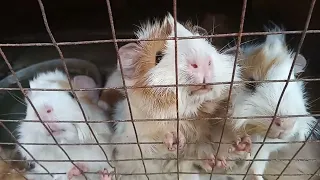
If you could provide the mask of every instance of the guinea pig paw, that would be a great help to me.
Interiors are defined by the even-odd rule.
[[[216,164],[215,162],[216,166],[216,167],[221,168],[227,169],[228,166],[227,163],[226,159],[223,157],[220,157],[216,158]]]
[[[251,151],[252,142],[251,139],[249,135],[245,135],[244,137],[238,137],[235,143],[235,145],[234,143],[230,149],[229,147],[229,152],[238,152],[238,153],[242,151],[248,152],[252,152]]]
[[[71,180],[74,176],[78,176],[82,174],[81,171],[85,172],[89,170],[88,169],[87,166],[82,163],[76,163],[76,166],[74,166],[68,171],[67,175],[69,180]]]
[[[211,172],[212,170],[216,165],[216,160],[215,155],[211,154],[208,159],[204,160],[203,168],[208,172]]]
[[[99,171],[100,176],[100,180],[111,180],[112,179],[112,175],[113,174],[109,173],[107,169],[103,169],[105,170]]]
[[[175,132],[169,132],[165,134],[164,144],[166,145],[169,151],[175,151],[177,148],[177,146],[179,150],[183,150],[184,147],[186,142],[184,135],[180,132],[179,133],[179,139],[178,141],[177,133]],[[176,145],[179,144],[179,146]]]

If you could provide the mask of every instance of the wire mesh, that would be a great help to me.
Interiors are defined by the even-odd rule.
[[[161,144],[164,142],[141,142],[138,137],[136,128],[134,122],[159,121],[177,121],[177,137],[179,140],[179,121],[191,121],[198,118],[179,118],[178,87],[191,86],[215,85],[222,84],[230,84],[230,88],[227,101],[229,102],[231,98],[231,90],[234,84],[248,83],[253,82],[262,83],[286,82],[282,92],[275,111],[274,116],[227,117],[215,118],[204,118],[200,120],[216,119],[217,120],[224,120],[221,136],[219,142],[186,142],[186,144],[213,143],[217,143],[218,147],[216,155],[218,155],[221,144],[229,144],[222,141],[225,127],[227,119],[240,119],[273,118],[272,122],[269,127],[266,134],[270,131],[272,123],[276,117],[281,117],[285,118],[292,117],[305,117],[312,116],[317,118],[320,114],[316,114],[281,116],[277,116],[277,112],[279,108],[281,100],[289,83],[298,81],[309,82],[320,81],[320,78],[304,79],[290,80],[294,64],[301,49],[305,38],[307,34],[320,33],[320,30],[308,30],[316,0],[311,1],[307,19],[305,25],[304,30],[300,31],[266,32],[243,32],[247,4],[247,0],[243,0],[243,4],[240,24],[239,33],[217,34],[202,36],[177,37],[177,0],[173,0],[174,34],[174,38],[158,39],[117,39],[110,0],[106,0],[112,35],[112,39],[106,40],[79,41],[77,42],[57,42],[51,32],[42,1],[38,0],[45,27],[52,42],[46,43],[18,43],[14,44],[4,43],[0,43],[0,53],[16,82],[19,88],[0,88],[0,91],[21,91],[26,99],[30,104],[42,124],[54,139],[55,143],[19,143],[11,131],[5,126],[4,122],[32,122],[37,123],[33,120],[10,120],[0,119],[1,124],[10,135],[14,139],[15,143],[4,143],[0,142],[0,145],[18,145],[29,154],[32,160],[16,160],[1,158],[4,162],[14,162],[21,161],[38,163],[48,173],[29,173],[32,174],[48,174],[52,176],[56,174],[62,174],[64,173],[50,172],[39,162],[70,162],[87,178],[84,174],[91,174],[97,172],[84,172],[74,162],[107,162],[112,168],[116,168],[110,162],[125,161],[142,161],[144,170],[144,173],[117,173],[116,169],[114,175],[144,175],[149,179],[148,175],[163,174],[177,174],[177,180],[181,174],[193,174],[189,172],[180,172],[179,163],[177,163],[177,172],[170,172],[152,173],[148,172],[144,161],[161,160],[169,160],[202,161],[207,159],[202,159],[180,158],[178,147],[177,150],[177,158],[144,158],[141,146],[143,144]],[[100,143],[94,133],[90,125],[91,123],[112,122],[120,122],[117,120],[111,120],[103,121],[93,120],[89,123],[79,100],[75,92],[80,91],[90,91],[112,89],[124,89],[126,97],[128,97],[127,89],[140,88],[149,88],[152,87],[175,87],[176,91],[176,112],[177,118],[167,119],[133,119],[129,97],[127,100],[130,113],[130,119],[121,121],[120,123],[131,122],[134,129],[136,139],[136,143]],[[242,37],[247,36],[278,34],[302,34],[287,80],[248,81],[234,81],[237,59]],[[237,51],[233,67],[232,78],[230,82],[223,82],[199,84],[178,84],[178,52],[177,41],[185,39],[210,38],[223,38],[225,37],[237,37]],[[145,86],[141,87],[133,86],[127,86],[124,79],[122,64],[119,53],[118,43],[123,42],[158,41],[161,40],[174,40],[175,44],[175,75],[176,81],[175,85],[151,86]],[[67,46],[91,44],[100,44],[103,43],[113,43],[116,51],[124,87],[102,88],[80,89],[73,88],[67,66],[64,60],[64,56],[59,46]],[[29,46],[51,46],[55,47],[60,57],[63,64],[63,68],[68,78],[70,89],[39,89],[23,88],[17,76],[1,47],[27,47]],[[96,143],[83,143],[79,144],[73,143],[59,143],[44,123],[53,123],[41,119],[39,114],[31,101],[25,93],[25,91],[67,91],[73,94],[79,106],[85,121],[78,120],[60,121],[60,123],[85,123],[94,137]],[[264,174],[262,175],[275,176],[277,180],[282,176],[301,176],[308,175],[310,180],[319,174],[320,166],[314,173],[306,174],[283,174],[292,161],[320,161],[319,159],[294,159],[297,155],[307,143],[319,143],[319,140],[309,140],[319,123],[319,120],[309,134],[306,141],[270,142],[265,142],[267,137],[266,135],[262,142],[254,142],[251,144],[261,144],[256,154],[252,160],[243,160],[251,162],[245,173],[241,174],[232,173],[232,175],[244,176],[243,180],[250,174],[249,171],[254,161],[289,161],[279,174]],[[265,144],[276,144],[278,143],[291,144],[298,143],[303,143],[297,151],[291,158],[275,159],[256,159],[258,153]],[[71,159],[67,152],[61,146],[75,145],[98,145],[105,156],[106,160],[79,160]],[[64,153],[69,160],[49,160],[35,159],[23,146],[26,145],[57,145]],[[108,158],[106,153],[102,147],[104,145],[126,145],[128,144],[136,144],[139,148],[141,158],[129,159],[120,159],[114,160]],[[214,173],[213,168],[211,173],[196,173],[199,174],[210,174],[210,179],[212,179],[212,175],[224,175],[227,173]],[[13,169],[25,179],[26,178],[19,170]],[[226,114],[228,113],[229,107],[227,107]],[[237,160],[227,159],[229,161],[235,161]]]

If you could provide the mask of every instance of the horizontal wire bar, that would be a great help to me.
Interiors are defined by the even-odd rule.
[[[274,116],[250,116],[238,117],[234,117],[230,116],[232,117],[221,118],[223,117],[202,118],[182,118],[179,120],[184,121],[191,121],[195,120],[199,121],[208,120],[215,120],[234,119],[262,119],[269,120],[266,118],[271,118]],[[121,123],[127,123],[133,121],[132,120],[125,120],[90,120],[89,124],[102,123],[114,122]],[[276,117],[283,118],[291,118],[310,117],[320,117],[320,114],[307,114],[305,115],[284,115],[278,116]],[[159,121],[161,122],[166,121],[170,122],[171,121],[175,121],[176,123],[176,118],[168,118],[166,119],[134,119],[134,122],[144,122],[155,121]],[[19,120],[19,119],[14,120],[10,119],[0,119],[0,122],[22,122],[37,123],[41,123],[37,120],[23,119]],[[41,122],[50,123],[71,123],[75,124],[80,123],[86,123],[82,120],[62,120],[58,122],[53,122],[48,120],[44,120]]]
[[[287,80],[262,80],[248,81],[242,80],[244,81],[234,81],[233,85],[234,84],[238,84],[253,83],[270,83],[287,82]],[[175,87],[177,86],[173,84],[169,85],[159,85],[139,86],[126,86],[127,89],[135,89],[152,88],[167,87],[165,88],[171,87]],[[209,83],[189,84],[178,84],[178,87],[193,86],[215,85],[220,85],[231,84],[231,82],[217,82],[213,83]],[[56,89],[46,88],[24,88],[25,90],[32,91],[66,91],[71,92],[72,90],[67,88]],[[123,89],[123,87],[106,87],[100,88],[96,87],[98,88],[83,88],[79,89],[75,88],[73,90],[76,91],[91,91],[100,90],[119,89]],[[319,81],[320,83],[320,78],[308,78],[304,79],[294,79],[288,81],[290,82],[312,82]],[[18,88],[0,88],[0,91],[16,91],[21,90]]]
[[[173,36],[172,38],[168,38],[142,39],[135,39],[131,38],[127,39],[117,39],[97,40],[84,41],[66,42],[57,42],[56,44],[59,46],[80,45],[95,44],[109,43],[118,42],[116,43],[123,42],[132,42],[153,41],[173,40],[175,39]],[[54,44],[52,43],[45,42],[43,43],[0,43],[0,47],[23,47],[38,46],[36,47],[43,46],[54,46]],[[238,36],[239,33],[226,33],[222,34],[218,34],[201,36],[177,37],[177,40],[191,39],[208,38],[217,38],[230,37],[234,37]],[[302,31],[284,31],[280,32],[251,32],[241,33],[241,36],[256,36],[261,35],[261,36],[265,35],[278,34],[301,34],[304,32]],[[308,30],[307,33],[310,34],[315,34],[320,33],[320,30]]]
[[[213,172],[214,175],[226,175],[239,176],[243,176],[246,174],[236,173],[219,173]],[[127,176],[138,175],[146,175],[146,173],[114,173],[112,174],[119,175]],[[180,174],[195,174],[208,175],[212,173],[200,172],[183,172],[179,171]],[[178,172],[174,172],[165,172],[151,173],[147,173],[147,175],[158,175],[171,174],[175,174]],[[284,174],[281,176],[309,176],[314,174],[308,173],[304,174]],[[267,174],[269,173],[263,174],[252,174],[248,173],[247,175],[270,176],[279,176],[279,174]],[[49,175],[46,173],[38,173],[28,172],[24,174],[40,175]],[[93,172],[88,171],[83,174],[98,174],[98,172]],[[63,173],[51,173],[55,175],[66,174],[66,171],[65,173],[61,172]],[[9,174],[7,173],[0,173],[1,174]],[[316,175],[319,176],[320,174]]]
[[[58,143],[63,146],[82,145],[92,146],[97,145],[135,145],[138,143],[134,142],[118,142],[114,143],[72,143]],[[186,144],[219,144],[217,143],[226,144],[234,144],[231,142],[223,142],[218,141],[214,142],[196,141],[198,142],[186,142]],[[263,144],[297,144],[306,142],[307,141],[289,141],[285,142],[266,142]],[[19,143],[22,145],[49,145],[57,145],[54,143]],[[163,144],[163,142],[159,142],[161,141],[157,142],[141,142],[141,144],[150,145]],[[5,142],[0,142],[0,145],[13,145],[17,143]],[[306,143],[320,143],[320,140],[310,140]],[[261,144],[264,142],[252,142],[252,144]]]
[[[79,160],[73,159],[74,162],[112,162],[131,161],[140,161],[143,159],[141,158],[133,158],[131,159],[122,159],[98,160]],[[292,158],[288,159],[254,159],[256,160],[244,159],[240,161],[250,161],[248,162],[255,161],[278,161],[276,162],[290,161],[291,159]],[[144,160],[149,161],[155,161],[153,160],[162,161],[173,160],[177,160],[177,158],[144,158]],[[43,162],[70,162],[70,160],[47,160],[39,159],[36,161]],[[11,162],[34,162],[34,160],[17,160],[9,159],[5,159],[2,161]],[[204,158],[200,159],[184,158],[183,158],[179,157],[179,160],[190,161],[200,161],[209,160]],[[293,161],[320,161],[320,159],[293,159]],[[239,161],[239,159],[228,159],[226,158],[227,161]]]

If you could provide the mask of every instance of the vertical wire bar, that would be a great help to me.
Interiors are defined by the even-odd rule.
[[[109,162],[108,156],[102,147],[94,133],[89,123],[82,106],[81,105],[81,104],[78,97],[77,97],[72,85],[70,75],[62,52],[60,48],[57,44],[56,40],[55,40],[51,31],[49,25],[46,15],[45,10],[43,5],[42,0],[38,0],[40,7],[44,23],[47,31],[53,44],[57,50],[59,54],[62,61],[64,70],[67,76],[70,87],[71,90],[79,106],[85,122],[93,136],[94,139],[103,153],[109,165],[113,168],[114,168]]]
[[[244,25],[246,10],[247,4],[247,0],[243,0],[243,3],[241,17],[239,31],[237,44],[236,49],[235,62],[234,60],[232,75],[228,97],[226,109],[226,115],[224,121],[222,130],[220,139],[217,150],[216,154],[216,158],[220,149],[220,147],[224,133],[227,119],[228,115],[229,105],[231,99],[231,95],[234,82],[235,74],[237,65],[237,61],[239,54],[239,50],[241,43],[243,29]],[[210,180],[212,179],[212,177],[214,168],[213,166],[210,176]]]
[[[30,104],[34,111],[36,115],[39,119],[42,124],[51,135],[52,136],[53,136],[52,134],[47,127],[47,126],[44,125],[44,123],[40,117],[40,116],[37,111],[35,107],[28,96],[24,93],[24,90],[18,78],[18,77],[12,67],[3,51],[1,47],[0,48],[0,53],[2,57],[7,65],[11,73],[16,81],[17,84],[20,90],[26,99]],[[1,122],[0,123],[12,137],[21,148],[28,153],[29,156],[38,164],[51,176],[53,177],[53,175],[49,172],[47,168],[46,168],[36,160],[34,156],[23,146],[21,144],[15,137],[9,129]],[[55,140],[54,137],[53,139]]]
[[[243,179],[244,180],[248,174],[248,173],[258,154],[264,145],[267,138],[267,134],[268,134],[275,119],[277,115],[282,98],[289,83],[290,79],[290,77],[294,68],[294,65],[302,47],[304,40],[305,39],[307,30],[308,30],[309,24],[311,20],[313,9],[316,2],[316,0],[312,0],[308,14],[303,32],[295,55],[289,72],[285,85],[281,94],[279,98],[279,100],[276,107],[275,112],[273,116],[272,122],[271,122],[264,138],[261,145],[255,155],[247,170],[245,175]],[[288,162],[290,163],[292,160]],[[280,176],[277,178],[278,179]]]
[[[130,120],[131,120],[134,131],[141,157],[141,159],[145,173],[146,176],[148,180],[149,180],[149,175],[148,177],[147,172],[143,154],[142,151],[139,139],[133,117],[132,112],[132,110],[128,94],[127,86],[126,85],[124,76],[123,72],[123,68],[122,63],[120,58],[119,49],[117,42],[115,28],[114,24],[113,17],[110,0],[106,0],[108,11],[109,19],[111,28],[112,36],[116,52],[122,78],[123,88],[125,92],[125,96],[127,97],[128,108],[130,113]]]
[[[100,149],[104,155],[110,167],[114,168],[110,163],[107,154],[102,147],[92,129],[89,123],[79,99],[76,94],[73,88],[73,87],[68,69],[63,54],[56,41],[50,29],[48,21],[42,0],[38,0],[44,24],[48,34],[54,46],[57,50],[58,52],[63,65],[64,70],[67,76],[71,91],[75,98],[80,108],[81,112],[86,124],[88,127],[95,141],[98,145]],[[83,172],[80,168],[80,170],[82,173],[83,175]],[[70,157],[69,159],[71,161],[72,161]]]
[[[174,26],[174,42],[175,48],[174,46],[175,52],[175,75],[176,81],[175,85],[176,89],[176,106],[177,124],[177,144],[177,152],[176,150],[177,158],[177,167],[176,165],[177,171],[177,180],[179,180],[179,147],[179,127],[180,123],[179,122],[179,110],[178,93],[178,61],[177,50],[178,52],[177,43],[177,0],[173,0],[173,8]]]
[[[283,174],[288,167],[291,163],[293,160],[297,155],[304,147],[307,143],[308,141],[311,137],[313,133],[317,127],[320,121],[318,120],[314,127],[312,129],[310,133],[306,139],[306,140],[303,144],[297,151],[289,161],[285,167],[284,168],[279,175],[276,180],[278,180]]]

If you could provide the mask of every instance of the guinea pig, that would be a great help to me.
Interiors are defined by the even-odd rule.
[[[237,89],[237,92],[232,101],[233,111],[233,117],[247,117],[243,119],[233,119],[231,122],[235,130],[243,130],[250,135],[253,142],[262,142],[272,121],[272,118],[251,118],[249,117],[268,116],[273,117],[278,102],[286,82],[263,82],[261,83],[248,83]],[[303,141],[310,132],[310,128],[315,122],[315,118],[311,117],[279,117],[277,116],[308,115],[306,94],[303,82],[299,81],[289,83],[282,98],[276,117],[267,135],[266,142],[279,142],[276,144],[264,144],[256,157],[258,159],[268,159],[270,153],[278,150],[287,146],[288,144],[280,142],[286,142],[296,140]],[[285,35],[279,34],[277,35],[268,35],[264,43],[257,45],[248,45],[241,47],[240,53],[242,58],[239,63],[243,71],[242,75],[243,79],[252,81],[273,80],[287,80],[295,53],[287,48],[285,40]],[[294,70],[290,77],[290,80],[296,80],[296,74],[304,70],[306,63],[305,59],[300,53],[294,65]],[[268,161],[255,161],[252,165],[250,171],[255,174],[263,174]],[[252,157],[256,154],[261,144],[254,144],[251,149]],[[263,180],[262,176],[255,175],[254,179]],[[270,31],[278,31],[281,29],[277,27]],[[234,49],[227,52],[230,53],[234,52]]]
[[[116,126],[116,132],[112,139],[113,142],[125,142],[136,143],[135,131],[140,142],[164,142],[164,144],[142,144],[140,145],[144,158],[160,158],[176,156],[176,149],[180,150],[182,155],[184,150],[191,146],[185,145],[187,141],[195,142],[201,140],[206,134],[210,132],[209,126],[204,125],[209,121],[180,121],[179,131],[179,140],[177,137],[177,122],[172,120],[177,119],[176,104],[178,100],[179,110],[178,108],[179,118],[188,118],[197,117],[197,113],[203,102],[210,100],[221,100],[228,90],[229,84],[194,86],[184,86],[178,88],[178,94],[176,94],[175,83],[175,46],[173,40],[158,40],[156,41],[141,41],[138,43],[130,43],[121,47],[119,50],[120,60],[122,61],[123,73],[126,84],[137,88],[132,89],[128,89],[128,97],[131,107],[136,131],[133,127],[132,122],[121,122],[121,120],[131,120],[127,99],[119,101],[116,106],[114,118],[119,121]],[[233,67],[234,57],[229,55],[220,54],[209,42],[204,39],[185,39],[177,41],[177,54],[178,76],[179,84],[199,84],[204,83],[227,82],[231,81]],[[136,34],[139,39],[145,39],[158,38],[162,39],[174,37],[174,19],[169,13],[162,22],[158,21],[145,23]],[[116,149],[114,155],[116,159],[141,158],[138,145],[127,144],[125,145],[115,145]],[[140,161],[119,161],[116,164],[119,173],[144,173],[144,168]],[[145,161],[147,173],[157,173],[164,170],[165,161],[149,160]],[[200,35],[196,31],[196,27],[185,26],[177,22],[177,37],[184,37]],[[205,147],[196,147],[195,152],[198,148],[203,149],[200,153],[203,158],[210,158],[210,154],[214,154],[214,150],[209,144],[204,144]],[[138,176],[118,176],[121,178],[136,179],[142,179],[146,177],[145,175]],[[152,179],[164,179],[164,176],[156,175],[148,175]],[[239,79],[239,72],[237,67],[235,80]],[[168,121],[154,121],[151,119],[165,119]],[[146,86],[156,86],[152,88],[138,88]],[[171,178],[177,179],[174,173]],[[175,168],[169,170],[175,172]],[[166,119],[174,119],[169,121]]]
[[[42,124],[28,100],[25,120],[31,120],[34,122],[22,122],[18,130],[20,143],[38,143],[38,145],[23,145],[32,155],[36,159],[40,161],[39,164],[34,163],[34,167],[27,176],[29,179],[40,180],[57,179],[61,180],[72,179],[84,179],[80,172],[91,172],[91,174],[85,174],[88,179],[96,179],[99,177],[104,180],[109,180],[112,176],[105,171],[111,169],[107,161],[102,163],[101,160],[106,160],[104,153],[98,145],[81,145],[81,143],[96,143],[94,137],[86,123],[80,108],[74,96],[71,92],[63,91],[31,91],[26,92],[26,96],[30,99],[42,120],[47,121]],[[107,120],[106,113],[97,106],[98,96],[98,91],[77,91],[76,94],[84,111],[89,124],[99,142],[104,143],[110,142],[111,130],[109,126],[106,122],[96,123],[90,123],[90,121],[102,121]],[[30,88],[66,89],[70,88],[66,75],[58,70],[40,73],[33,79],[29,81]],[[72,79],[73,88],[95,88],[96,84],[93,79],[87,76],[78,75]],[[92,162],[75,162],[76,166],[71,163],[63,151],[55,144],[53,136],[59,144],[63,144],[67,143],[76,145],[60,145],[72,160],[84,160]],[[102,145],[103,149],[109,158],[112,151],[109,147]],[[34,160],[20,147],[21,154],[28,160]],[[40,175],[34,173],[48,173],[42,166],[46,168],[54,176],[46,175]],[[61,122],[59,121],[83,121],[83,123]],[[61,162],[50,162],[50,160],[61,160]],[[43,143],[49,143],[54,145],[43,145]],[[100,160],[100,162],[93,162],[95,160]]]

